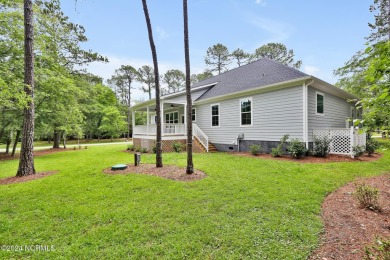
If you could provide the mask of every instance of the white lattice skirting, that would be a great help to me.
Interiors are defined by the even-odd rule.
[[[359,130],[352,127],[349,129],[319,129],[313,130],[313,138],[320,138],[327,137],[331,140],[330,147],[330,154],[338,154],[351,155],[353,158],[353,147],[358,145],[366,147],[366,133],[359,133]]]

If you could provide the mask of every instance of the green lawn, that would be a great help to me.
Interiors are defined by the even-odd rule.
[[[80,145],[97,144],[101,143],[120,142],[126,142],[126,139],[122,139],[114,139],[113,140],[109,139],[103,139],[99,140],[97,139],[89,140],[91,139],[86,139],[80,140]],[[53,145],[53,143],[48,143],[48,141],[35,141],[34,143],[34,147],[52,147]],[[66,144],[69,145],[76,145],[78,144],[78,140],[68,140]],[[6,147],[7,146],[3,143],[0,143],[0,149],[5,149]],[[20,148],[21,145],[20,141],[17,146],[17,148]],[[62,142],[61,140],[60,147],[62,147]],[[12,150],[12,145],[11,143],[10,149]]]
[[[390,152],[385,149],[383,158],[375,162],[334,163],[322,164],[303,164],[291,162],[248,158],[221,153],[199,154],[194,155],[195,167],[208,173],[208,177],[199,181],[185,183],[144,175],[120,175],[110,176],[103,174],[102,170],[116,163],[132,163],[132,156],[122,152],[124,145],[112,145],[64,152],[36,158],[37,171],[60,170],[55,175],[25,183],[0,186],[0,245],[53,245],[56,249],[51,252],[12,252],[0,251],[0,259],[28,257],[36,259],[49,258],[81,259],[114,258],[216,259],[237,258],[305,259],[317,245],[323,226],[320,217],[321,202],[328,193],[359,176],[370,176],[390,172]],[[18,161],[0,162],[0,178],[15,175]],[[186,161],[185,154],[164,154],[164,163],[184,166]],[[153,163],[154,155],[142,155],[142,163]]]

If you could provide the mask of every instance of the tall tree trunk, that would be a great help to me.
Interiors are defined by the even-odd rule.
[[[147,5],[146,0],[142,0],[144,13],[147,26],[150,45],[152,54],[154,69],[155,78],[156,98],[156,154],[156,167],[163,167],[162,157],[161,128],[161,120],[160,97],[160,91],[159,76],[158,63],[156,49],[153,38],[152,28]]]
[[[5,154],[9,154],[9,150],[12,140],[12,131],[10,131],[8,135],[8,138],[6,140],[6,147]]]
[[[187,0],[183,0],[183,6],[184,28],[184,41],[185,53],[186,87],[187,109],[187,148],[187,162],[186,173],[191,175],[194,171],[193,161],[192,154],[193,141],[192,126],[192,99],[191,95],[190,68],[189,44],[188,27],[188,15]]]
[[[32,0],[24,0],[24,33],[25,37],[24,42],[24,47],[25,51],[24,56],[24,81],[25,85],[24,90],[26,94],[30,99],[24,110],[24,115],[23,130],[21,151],[20,156],[19,167],[16,176],[20,177],[35,174],[35,170],[33,153],[34,143],[33,145],[34,137],[34,112],[35,114],[34,105],[34,67],[33,38],[34,34],[33,21],[33,7]]]
[[[60,144],[61,136],[59,131],[58,130],[54,130],[53,139],[53,148],[60,148]]]
[[[16,133],[16,135],[13,146],[12,153],[12,154],[10,155],[15,156],[17,146],[20,136],[21,132],[22,131],[18,129]]]
[[[148,85],[148,89],[149,99],[150,101],[152,97],[151,96],[152,89],[150,83]]]

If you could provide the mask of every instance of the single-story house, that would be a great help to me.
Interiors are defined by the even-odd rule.
[[[308,148],[313,141],[313,134],[316,130],[339,129],[349,131],[351,127],[350,119],[361,118],[361,110],[356,109],[352,100],[356,100],[355,96],[322,80],[270,59],[264,58],[258,61],[242,66],[194,84],[191,88],[193,104],[192,115],[194,138],[194,151],[207,151],[211,150],[228,151],[248,151],[250,144],[261,144],[264,150],[269,151],[278,144],[281,137],[288,133],[290,138],[296,138],[304,142]],[[163,145],[163,151],[172,151],[172,142],[186,142],[186,96],[185,91],[161,96],[162,139]],[[135,146],[142,146],[151,150],[155,143],[156,135],[155,112],[155,99],[132,106],[133,119],[136,112],[141,111],[147,114],[147,125],[135,125],[133,120],[133,141]]]

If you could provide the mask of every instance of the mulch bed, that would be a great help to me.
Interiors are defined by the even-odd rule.
[[[35,158],[36,157],[46,155],[59,152],[73,150],[73,149],[55,148],[51,148],[47,149],[39,150],[33,152]],[[14,157],[13,158],[10,154],[0,153],[0,161],[13,160],[19,159],[20,153],[16,153]]]
[[[387,175],[358,180],[344,186],[327,196],[322,206],[322,218],[325,224],[325,231],[321,238],[321,244],[319,248],[315,250],[309,259],[364,259],[366,246],[374,245],[377,237],[387,240],[390,238],[390,174]],[[353,193],[356,189],[356,183],[364,183],[380,190],[380,205],[383,211],[377,212],[362,208],[356,199],[354,198]]]
[[[186,168],[177,166],[167,165],[158,168],[153,164],[141,164],[140,166],[128,165],[128,168],[124,170],[120,170],[112,171],[110,168],[103,170],[104,173],[113,175],[118,174],[142,174],[158,176],[164,178],[177,181],[194,181],[202,179],[208,176],[204,172],[195,169],[193,174],[186,174]]]
[[[30,181],[38,179],[52,175],[58,172],[59,171],[49,171],[45,172],[41,172],[31,175],[20,177],[14,177],[16,176],[0,179],[0,185],[4,185],[18,183]]]
[[[306,156],[299,159],[296,159],[289,155],[284,155],[280,157],[274,157],[270,154],[263,154],[253,155],[250,153],[238,152],[240,153],[232,152],[231,154],[240,156],[244,156],[252,158],[259,158],[277,160],[290,161],[302,163],[319,163],[342,162],[368,162],[378,160],[384,155],[380,153],[375,153],[370,156],[366,155],[366,154],[360,157],[356,158],[352,158],[349,156],[343,155],[329,154],[326,158],[320,157],[310,156]]]

